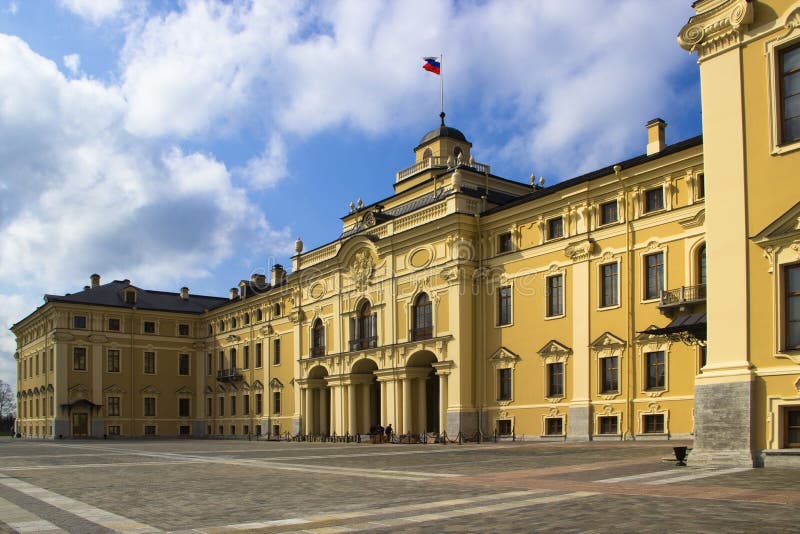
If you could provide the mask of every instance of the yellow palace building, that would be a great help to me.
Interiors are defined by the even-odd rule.
[[[800,156],[800,1],[701,0],[677,41],[700,56],[704,135],[666,146],[663,119],[650,120],[642,134],[643,155],[552,185],[511,181],[492,174],[490,165],[474,161],[467,136],[444,121],[420,140],[411,165],[395,174],[393,195],[377,202],[352,204],[336,240],[308,251],[298,239],[290,273],[275,264],[270,277],[255,275],[238,283],[225,298],[145,290],[126,280],[104,283],[94,274],[85,289],[68,295],[45,295],[45,304],[12,327],[18,345],[18,431],[27,437],[138,436],[366,435],[373,425],[391,423],[398,434],[476,437],[480,433],[529,440],[606,440],[695,439],[690,462],[701,464],[767,465],[796,460],[792,449],[800,440]]]

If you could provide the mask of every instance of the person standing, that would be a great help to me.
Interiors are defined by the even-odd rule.
[[[385,429],[386,441],[390,443],[391,443],[392,432],[393,432],[391,423],[389,423]]]

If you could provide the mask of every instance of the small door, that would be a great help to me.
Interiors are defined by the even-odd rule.
[[[786,440],[785,447],[800,447],[800,409],[786,409]]]
[[[77,413],[72,415],[72,433],[73,437],[83,437],[88,436],[88,414],[84,413]]]

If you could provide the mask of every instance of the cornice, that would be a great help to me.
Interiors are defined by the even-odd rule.
[[[743,33],[754,20],[754,7],[750,0],[710,0],[697,6],[697,14],[689,19],[687,23],[681,30],[677,37],[678,42],[681,47],[690,52],[697,51],[700,60],[712,54],[722,52],[740,44]]]

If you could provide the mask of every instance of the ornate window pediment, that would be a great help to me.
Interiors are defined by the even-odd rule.
[[[640,332],[635,338],[638,343],[641,344],[653,343],[660,344],[667,342],[668,340],[667,336],[656,334],[650,333],[651,330],[656,330],[659,328],[654,325],[650,325],[645,330]]]
[[[514,368],[516,364],[522,360],[520,356],[505,347],[500,347],[489,359],[496,369],[507,368]]]
[[[109,394],[125,394],[126,390],[120,386],[116,384],[112,384],[103,389],[104,393]]]
[[[284,387],[281,381],[276,378],[273,378],[270,382],[269,384],[271,389],[275,390],[279,390],[283,388]]]
[[[91,389],[87,386],[83,384],[77,384],[68,390],[70,400],[74,400],[87,399],[88,401],[91,391]]]
[[[193,395],[193,392],[187,386],[183,386],[178,389],[174,392],[178,395],[189,395],[189,396]]]
[[[626,342],[622,339],[609,332],[605,332],[590,344],[591,349],[598,352],[617,350],[626,347]]]
[[[155,386],[151,385],[146,386],[140,390],[140,393],[145,394],[154,395],[158,395],[160,394],[160,390],[158,390]]]
[[[253,390],[257,391],[261,391],[264,389],[263,386],[262,382],[260,380],[256,380],[251,386]]]
[[[572,349],[555,340],[551,340],[536,352],[545,360],[545,363],[550,363],[563,362],[567,360],[568,356],[572,354]]]
[[[206,394],[213,394],[214,392],[213,388],[210,386],[206,386],[205,391]]]

